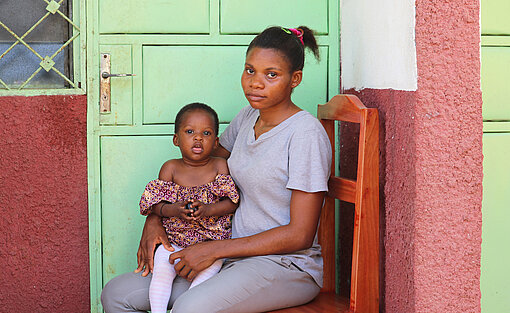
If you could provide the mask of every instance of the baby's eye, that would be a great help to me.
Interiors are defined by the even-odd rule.
[[[266,75],[270,78],[276,78],[277,77],[277,73],[274,72],[270,72]]]
[[[193,134],[193,130],[189,129],[188,129],[184,131],[186,132],[185,133],[189,134]]]
[[[211,135],[211,132],[209,131],[204,131],[203,134],[207,136]]]
[[[246,68],[245,70],[247,74],[251,74],[250,75],[254,73],[254,70],[250,68]]]

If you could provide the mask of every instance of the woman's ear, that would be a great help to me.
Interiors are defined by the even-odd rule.
[[[298,86],[301,82],[302,81],[302,77],[303,73],[302,70],[297,70],[292,73],[291,82],[291,87],[294,88]]]

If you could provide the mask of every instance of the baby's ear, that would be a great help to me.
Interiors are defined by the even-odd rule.
[[[179,143],[178,136],[179,135],[175,134],[173,136],[173,143],[175,146],[179,146]]]

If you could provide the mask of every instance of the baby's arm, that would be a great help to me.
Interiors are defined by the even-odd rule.
[[[197,209],[192,214],[193,217],[196,218],[207,216],[220,216],[228,214],[234,213],[238,206],[238,203],[233,203],[229,198],[225,198],[215,203],[207,204],[196,201],[192,203],[192,207]]]
[[[171,203],[166,201],[162,201],[152,206],[152,212],[157,215],[161,217],[171,217],[175,216],[189,221],[193,219],[189,216],[193,211],[186,208],[186,202],[179,202]],[[160,170],[158,179],[165,181],[173,181],[173,175],[177,160],[169,160],[163,164]]]
[[[192,217],[197,218],[207,216],[220,216],[228,214],[234,213],[240,203],[235,203],[229,198],[227,197],[217,202],[209,204],[204,204],[200,202],[196,201],[192,203],[192,207],[197,209],[193,212]],[[228,166],[226,159],[220,158],[214,158],[215,164],[217,170],[217,174],[229,174]]]

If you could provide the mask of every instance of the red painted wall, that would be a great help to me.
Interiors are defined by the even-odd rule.
[[[87,164],[86,159],[86,96],[38,96],[34,97],[0,97],[0,206],[1,210],[0,227],[0,280],[3,284],[0,294],[1,312],[90,312],[88,246]]]
[[[480,281],[482,173],[482,102],[480,86],[480,65],[479,2],[463,0],[444,1],[438,0],[416,0],[416,38],[418,81],[418,90],[414,92],[369,89],[347,92],[357,94],[367,106],[379,108],[381,117],[381,180],[383,191],[381,202],[383,210],[381,218],[383,279],[382,286],[382,309],[387,312],[480,312]]]
[[[482,97],[480,83],[480,10],[478,1],[458,0],[453,1],[429,0],[416,0],[416,34],[418,65],[418,86],[416,112],[416,143],[417,151],[416,168],[417,191],[415,206],[415,283],[417,312],[480,312],[480,283],[482,172]]]

